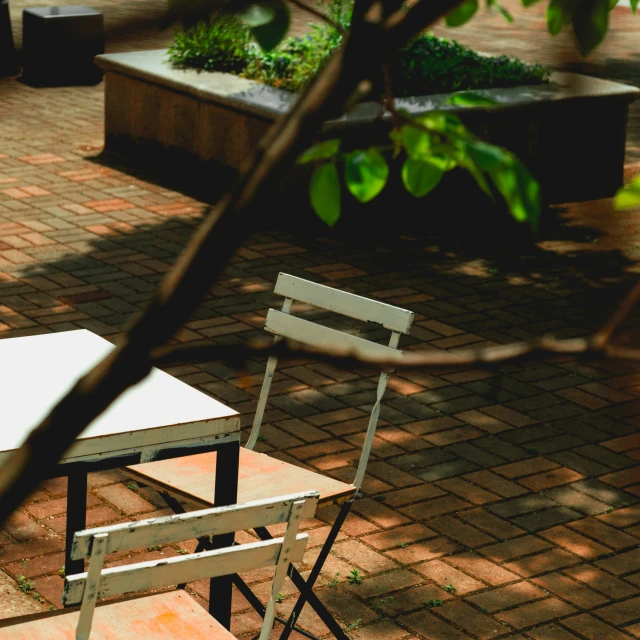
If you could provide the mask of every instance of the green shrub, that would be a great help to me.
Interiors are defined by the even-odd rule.
[[[192,67],[212,71],[239,73],[245,69],[247,62],[247,54],[251,38],[250,32],[233,16],[216,16],[208,22],[200,22],[188,29],[178,31],[169,49],[169,58],[174,65],[181,67]]]
[[[334,49],[341,44],[342,35],[327,25],[313,24],[305,37],[289,37],[272,52],[264,52],[251,40],[250,31],[232,16],[220,16],[206,23],[200,23],[185,31],[178,32],[169,50],[169,59],[175,66],[200,68],[210,71],[227,71],[276,87],[295,92],[305,85],[320,69]],[[390,61],[391,79],[394,95],[400,97],[452,92],[462,90],[485,89],[537,84],[548,80],[548,71],[539,65],[529,65],[515,58],[482,56],[457,43],[428,34],[423,34],[412,41]],[[352,4],[349,0],[334,0],[326,7],[332,19],[347,28],[351,18]]]
[[[537,84],[546,81],[548,77],[548,70],[539,65],[531,65],[514,58],[505,56],[493,57],[483,56],[454,41],[450,41],[429,35],[423,35],[410,42],[391,62],[390,67],[395,96],[401,97],[453,92],[463,90],[498,88]]]

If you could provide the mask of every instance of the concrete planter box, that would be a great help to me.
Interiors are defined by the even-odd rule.
[[[156,159],[159,151],[168,151],[184,160],[218,164],[237,170],[275,119],[289,109],[294,99],[293,94],[228,74],[173,69],[165,60],[165,50],[99,55],[95,62],[104,70],[106,83],[105,124],[106,150],[128,154],[151,148]],[[399,106],[415,113],[436,109],[448,110],[459,114],[472,131],[484,139],[508,148],[521,158],[540,182],[544,200],[548,203],[575,201],[611,196],[622,183],[628,106],[640,93],[635,87],[569,73],[556,73],[549,84],[486,91],[502,105],[494,109],[457,107],[446,104],[447,93],[399,100]],[[376,120],[380,107],[374,103],[362,103],[342,118],[325,123],[321,136],[349,138],[356,145],[359,140],[384,139],[389,126],[388,120]],[[460,191],[459,175],[453,170],[435,191]]]

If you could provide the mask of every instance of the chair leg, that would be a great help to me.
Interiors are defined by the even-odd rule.
[[[232,578],[234,584],[249,603],[260,616],[264,618],[266,609],[265,607],[242,578],[236,574]]]
[[[159,494],[165,502],[172,511],[177,514],[182,514],[186,512],[184,508],[179,501],[170,495],[163,492],[159,492]]]
[[[348,640],[348,637],[312,590],[341,528],[352,506],[352,502],[350,501],[342,505],[342,506],[306,582],[294,566],[290,565],[288,574],[301,594],[298,599],[281,635],[279,640],[287,640],[291,633],[296,627],[296,621],[307,601],[338,640]],[[256,532],[261,539],[268,539],[272,537],[265,528],[257,528]]]
[[[293,565],[289,566],[288,574],[300,594],[295,606],[288,620],[276,616],[277,621],[283,624],[284,628],[280,640],[286,640],[294,629],[300,634],[313,640],[317,640],[315,636],[297,627],[295,623],[306,602],[310,605],[333,634],[337,640],[350,640],[337,622],[312,590],[340,530],[350,510],[352,502],[347,502],[342,507],[330,531],[307,581],[301,575]],[[248,586],[239,576],[234,576],[232,581],[260,616],[264,617],[265,608]],[[176,513],[186,513],[178,500],[163,492],[160,494],[169,507]],[[208,538],[205,537],[198,539],[198,543],[195,553],[212,547]],[[272,539],[271,534],[263,527],[255,529],[258,536],[263,540]],[[186,584],[178,584],[177,589],[186,589]]]
[[[233,582],[240,592],[259,615],[264,618],[266,608],[240,576],[236,574],[233,578]],[[319,640],[316,636],[296,626],[296,632],[303,636],[308,638],[311,640]],[[277,615],[274,620],[284,625],[287,623],[287,620]]]

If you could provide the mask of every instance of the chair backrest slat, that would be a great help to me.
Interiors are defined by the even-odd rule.
[[[128,523],[107,526],[78,532],[74,537],[71,555],[72,559],[81,559],[90,556],[92,537],[99,533],[108,533],[106,553],[110,553],[167,544],[207,536],[215,536],[242,530],[247,530],[279,524],[287,521],[293,502],[304,499],[301,518],[311,518],[315,512],[318,497],[316,492],[308,492],[224,507],[220,507]]]
[[[358,295],[308,281],[288,274],[280,273],[277,280],[274,292],[285,297],[309,304],[356,319],[381,325],[392,331],[408,334],[414,319],[414,313],[410,311]]]
[[[275,617],[275,598],[284,578],[289,563],[301,561],[308,541],[308,535],[298,533],[301,521],[314,515],[319,496],[318,490],[247,503],[203,510],[154,519],[86,530],[74,535],[74,557],[80,559],[90,554],[89,572],[66,576],[63,597],[64,605],[82,604],[76,630],[76,640],[89,640],[96,601],[101,598],[126,594],[254,570],[276,565],[271,595],[264,617],[261,639],[268,639]],[[229,546],[218,549],[121,566],[103,570],[104,556],[110,552],[161,543],[179,542],[189,539],[224,534],[286,522],[286,529],[282,538]]]
[[[347,353],[360,354],[384,358],[396,358],[399,362],[403,356],[401,351],[340,331],[271,309],[269,309],[265,322],[265,331],[297,341],[316,348],[326,348],[338,350],[343,350]]]
[[[181,583],[188,583],[207,578],[240,573],[275,565],[278,559],[284,538],[276,538],[269,540],[256,542],[154,561],[149,561],[106,569],[102,572],[98,593],[98,598],[121,595],[128,593],[161,588]],[[87,572],[67,577],[65,582],[64,601],[66,606],[82,603],[87,577]],[[298,534],[289,555],[289,562],[297,562],[302,560],[308,539],[307,534]]]
[[[274,289],[275,293],[285,297],[282,311],[269,309],[265,322],[265,330],[275,335],[274,342],[287,338],[320,350],[327,349],[340,355],[365,356],[387,360],[389,366],[383,367],[380,378],[354,482],[357,496],[364,478],[376,431],[382,399],[385,392],[390,371],[402,362],[403,352],[398,349],[400,334],[409,334],[415,314],[408,310],[309,281],[280,272]],[[291,303],[294,300],[389,329],[391,333],[387,346],[307,320],[290,315]],[[257,445],[271,385],[277,364],[277,356],[271,355],[268,360],[251,432],[245,447],[252,449]]]

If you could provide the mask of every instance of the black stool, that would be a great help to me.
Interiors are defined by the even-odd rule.
[[[104,53],[104,37],[103,14],[93,9],[82,6],[28,8],[23,10],[23,68],[24,79],[30,83],[49,86],[79,84],[95,84],[102,79],[102,71],[93,63],[94,56]]]
[[[13,38],[9,10],[8,0],[0,0],[0,77],[7,75],[13,75],[17,73],[16,58]]]

